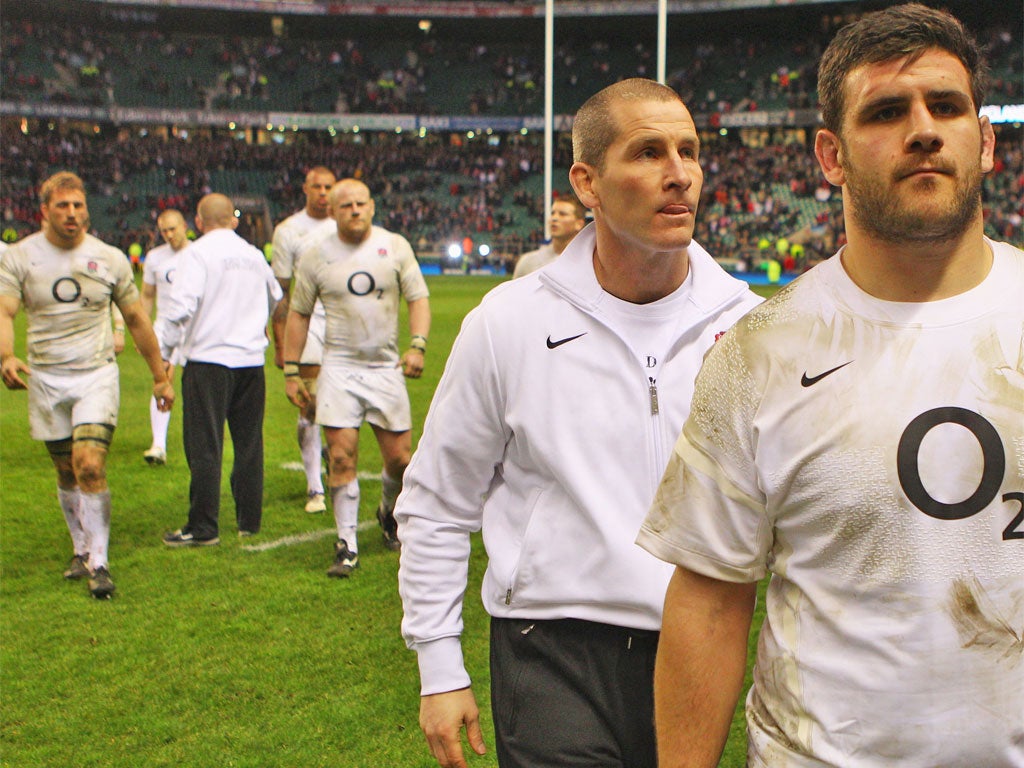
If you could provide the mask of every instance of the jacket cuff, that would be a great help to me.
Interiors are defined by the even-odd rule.
[[[447,637],[424,643],[416,643],[413,648],[417,653],[421,684],[421,696],[463,689],[470,686],[470,678],[464,666],[460,637]]]

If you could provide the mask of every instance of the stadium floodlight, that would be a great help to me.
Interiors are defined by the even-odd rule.
[[[449,258],[455,261],[460,260],[463,255],[463,251],[461,245],[457,243],[452,243],[448,245],[447,251]]]
[[[490,246],[486,243],[482,243],[478,249],[479,255],[482,257],[486,257],[490,254],[491,250]]]

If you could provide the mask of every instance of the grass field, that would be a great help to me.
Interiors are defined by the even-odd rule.
[[[181,451],[181,411],[172,416],[167,466],[148,467],[140,455],[149,446],[148,371],[130,345],[121,358],[122,394],[120,420],[107,468],[113,499],[111,571],[119,590],[112,601],[91,600],[84,583],[64,582],[60,576],[71,554],[68,534],[55,497],[55,476],[43,446],[28,439],[26,393],[0,390],[0,765],[4,768],[313,767],[434,766],[418,729],[418,678],[414,655],[405,648],[399,633],[401,610],[396,587],[398,556],[383,548],[373,514],[379,499],[380,456],[368,428],[361,435],[361,569],[349,580],[330,580],[324,575],[332,556],[333,521],[330,515],[308,515],[303,511],[304,477],[296,469],[295,410],[285,399],[281,374],[270,365],[265,433],[266,466],[263,532],[253,539],[237,540],[227,482],[232,448],[226,447],[220,547],[171,551],[160,543],[162,532],[182,526],[187,514],[188,473]],[[434,320],[425,376],[409,383],[416,438],[461,319],[497,278],[429,277]],[[487,674],[487,618],[477,597],[485,559],[476,540],[466,603],[464,647],[491,745]],[[722,767],[743,767],[745,744],[741,720],[736,720]],[[23,357],[24,315],[17,321],[18,353]],[[492,752],[470,765],[496,766]]]

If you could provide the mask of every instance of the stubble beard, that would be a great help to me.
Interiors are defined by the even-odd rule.
[[[894,244],[951,241],[962,235],[975,221],[981,205],[982,175],[980,169],[972,169],[964,177],[958,177],[950,199],[946,195],[926,206],[913,206],[906,203],[893,185],[868,174],[861,175],[858,168],[846,166],[845,215],[851,218],[858,227],[877,239]],[[933,188],[916,194],[938,197],[939,193]],[[932,188],[939,182],[932,180],[928,183]]]

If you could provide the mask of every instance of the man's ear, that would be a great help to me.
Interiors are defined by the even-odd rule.
[[[833,186],[840,187],[845,183],[845,172],[843,166],[843,157],[841,144],[837,135],[826,129],[821,129],[816,133],[814,151],[824,176]]]
[[[594,189],[594,184],[596,173],[593,167],[585,163],[575,162],[571,167],[569,173],[569,179],[578,199],[588,209],[599,207],[600,201]]]
[[[987,115],[980,118],[980,124],[982,140],[981,169],[983,173],[990,173],[994,168],[994,152],[996,139],[995,138],[994,130],[989,117]]]
[[[230,229],[236,230],[239,225],[239,219],[233,216],[230,221]]]

